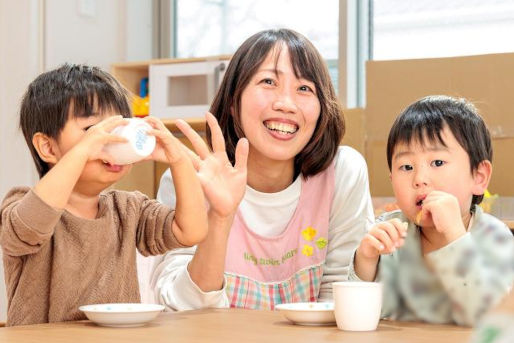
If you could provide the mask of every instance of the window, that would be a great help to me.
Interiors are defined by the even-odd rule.
[[[339,0],[322,0],[318,1],[306,0],[175,0],[171,10],[174,21],[172,39],[172,57],[182,58],[208,56],[224,54],[233,54],[239,45],[254,33],[265,29],[285,27],[298,31],[310,39],[327,61],[334,84],[337,85],[337,76]]]
[[[514,2],[510,0],[421,0],[414,1],[395,0],[373,0],[373,51],[372,55],[375,60],[417,58],[444,57],[506,52],[514,52]]]
[[[338,0],[330,0],[315,1],[307,0],[176,0],[176,57],[188,57],[230,54],[247,38],[253,34],[264,29],[286,27],[297,31],[305,35],[311,40],[326,59],[337,59],[338,51]]]

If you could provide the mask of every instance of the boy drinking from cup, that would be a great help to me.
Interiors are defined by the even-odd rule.
[[[114,164],[114,158],[104,149],[107,144],[126,142],[126,138],[110,133],[115,127],[126,125],[130,114],[126,92],[113,77],[97,68],[80,65],[66,65],[38,76],[30,85],[21,103],[20,125],[36,165],[40,179],[33,188],[15,187],[6,196],[1,206],[0,240],[3,251],[8,300],[7,326],[84,319],[84,315],[78,310],[79,305],[118,302],[140,302],[140,297],[136,271],[136,247],[144,255],[162,254],[171,249],[194,245],[203,240],[207,232],[207,219],[204,195],[192,163],[179,142],[158,119],[152,118],[146,120],[153,128],[147,133],[156,137],[157,145],[150,158],[168,161],[173,174],[177,200],[175,210],[150,199],[141,193],[105,189],[119,180],[130,170],[131,166]]]

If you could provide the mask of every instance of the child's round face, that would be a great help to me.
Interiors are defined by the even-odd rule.
[[[295,76],[288,49],[282,48],[277,61],[275,52],[279,49],[272,50],[260,66],[242,93],[241,100],[241,111],[240,115],[242,127],[250,144],[250,151],[249,158],[266,160],[270,162],[281,161],[293,162],[295,157],[306,146],[313,134],[320,114],[320,103],[317,96],[314,83]]]
[[[106,188],[121,179],[131,169],[131,165],[123,166],[116,166],[105,163],[101,160],[93,160],[87,162],[77,183],[76,187],[82,187],[93,192],[100,191]],[[117,113],[106,112],[101,114],[88,117],[75,117],[71,115],[60,134],[57,140],[57,153],[59,160],[80,141],[86,133],[87,129],[105,119]]]
[[[461,216],[465,221],[470,215],[469,211],[474,192],[479,193],[476,178],[471,172],[468,154],[457,141],[449,128],[445,127],[441,134],[446,147],[440,143],[426,141],[421,145],[414,141],[410,145],[398,144],[394,149],[392,159],[391,178],[393,190],[399,207],[410,221],[416,222],[416,216],[421,209],[423,199],[432,191],[436,190],[451,194],[457,198],[461,212]],[[433,226],[433,223],[424,222],[422,226]]]

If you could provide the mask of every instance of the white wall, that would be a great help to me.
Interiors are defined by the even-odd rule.
[[[158,57],[152,55],[153,39],[152,35],[153,29],[153,15],[152,4],[156,1],[148,0],[126,0],[126,18],[125,22],[126,42],[125,48],[126,50],[125,57],[127,61],[138,61],[151,59]]]
[[[147,39],[151,41],[151,0],[0,0],[0,101],[2,113],[0,115],[0,200],[11,187],[18,185],[32,186],[37,180],[36,171],[22,135],[18,128],[18,113],[21,96],[30,82],[41,72],[52,69],[65,62],[74,63],[86,63],[99,66],[108,71],[111,64],[129,59],[146,58],[151,57],[151,45],[147,45]],[[6,321],[6,302],[2,263],[0,267],[0,321]],[[134,35],[134,24],[144,23],[144,30],[138,35]],[[127,35],[127,26],[130,22],[131,35]],[[129,46],[130,53],[126,54]]]
[[[45,66],[47,70],[52,69],[65,62],[76,63],[85,63],[101,67],[106,70],[110,70],[110,64],[125,60],[125,0],[111,0],[107,1],[101,0],[47,0],[45,8]],[[81,11],[82,7],[86,10]]]
[[[31,158],[22,135],[18,128],[18,112],[20,99],[27,85],[40,71],[40,27],[39,14],[41,9],[39,1],[35,0],[14,1],[6,0],[0,0],[0,101],[2,112],[0,116],[0,196],[2,200],[7,191],[15,185],[31,185],[36,179],[36,175]],[[5,294],[5,285],[3,279],[3,262],[0,266],[0,321],[5,321],[7,304]]]

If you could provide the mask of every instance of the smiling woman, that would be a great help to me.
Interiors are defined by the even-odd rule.
[[[194,248],[166,255],[152,277],[156,299],[170,308],[178,310],[208,307],[240,307],[256,309],[272,309],[280,303],[328,300],[332,297],[331,282],[346,280],[351,254],[373,220],[366,165],[361,155],[350,147],[338,147],[345,128],[342,111],[329,77],[327,68],[316,48],[302,35],[288,29],[261,31],[246,40],[234,54],[211,108],[213,115],[208,115],[208,140],[213,149],[213,153],[193,131],[184,131],[198,154],[197,161],[198,167],[210,160],[218,160],[226,171],[226,184],[207,196],[209,203],[209,233],[207,239]],[[175,198],[169,171],[162,177],[158,200],[173,205]],[[249,143],[247,164],[245,159],[246,139]]]

